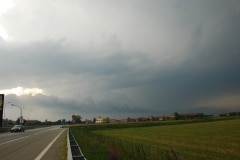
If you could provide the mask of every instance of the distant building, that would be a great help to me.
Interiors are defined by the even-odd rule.
[[[147,121],[147,118],[143,117],[139,117],[138,120],[139,121]]]
[[[101,124],[102,123],[109,123],[110,119],[109,121],[109,118],[104,118],[100,117],[96,119],[95,123]]]
[[[120,120],[115,119],[111,119],[110,118],[109,123],[120,123]]]
[[[150,121],[154,121],[156,118],[153,116],[149,116],[148,119]]]
[[[100,124],[98,123],[103,123],[103,118],[100,117],[98,118],[97,119],[95,122],[96,123]]]
[[[136,122],[137,120],[133,118],[128,117],[127,120],[127,122]]]
[[[94,122],[91,120],[87,120],[86,118],[85,122],[86,124],[90,124]]]
[[[164,116],[160,116],[159,119],[159,121],[164,121],[168,118],[167,117],[163,115]]]

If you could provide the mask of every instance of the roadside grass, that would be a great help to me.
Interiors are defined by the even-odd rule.
[[[240,152],[240,120],[231,120],[227,121],[223,121],[203,123],[185,124],[181,125],[167,126],[156,126],[152,127],[132,128],[121,129],[111,130],[97,130],[92,133],[103,135],[107,137],[113,137],[116,139],[120,139],[123,141],[131,141],[136,143],[147,144],[151,145],[151,147],[160,147],[163,149],[172,148],[179,153],[180,157],[184,159],[240,159],[239,150]]]
[[[62,160],[67,160],[67,138],[65,138],[64,141],[60,147],[59,154],[59,155],[61,159]],[[65,132],[64,135],[64,137],[67,137],[67,132]]]
[[[80,127],[73,127],[72,130],[74,135],[80,146],[82,151],[87,159],[95,160],[96,159],[100,160],[113,159],[149,160],[162,159],[172,160],[183,159],[209,160],[212,159],[240,159],[240,119],[233,120],[225,120],[209,122],[204,122],[198,123],[195,121],[182,122],[184,121],[154,123],[142,124],[129,124],[123,125],[119,124],[113,125],[86,126]]]
[[[81,150],[86,158],[92,160],[107,160],[107,152],[108,150],[106,146],[102,143],[101,144],[101,139],[97,138],[100,136],[96,136],[90,132],[89,131],[88,129],[81,127],[72,127],[72,132],[74,136],[76,141],[77,141],[79,146],[80,146]]]

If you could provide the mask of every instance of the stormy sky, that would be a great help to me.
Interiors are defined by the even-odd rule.
[[[234,111],[240,111],[240,0],[166,0],[113,0],[60,0],[56,1],[48,0],[0,0],[0,73],[1,77],[0,84],[0,93],[5,93],[5,112],[4,117],[15,120],[19,115],[19,109],[7,102],[23,107],[23,115],[25,119],[37,119],[42,121],[46,119],[54,121],[63,118],[70,120],[73,114],[81,115],[83,120],[96,117],[125,118],[130,117],[170,115],[174,112],[185,113],[198,112],[208,114],[215,114]]]

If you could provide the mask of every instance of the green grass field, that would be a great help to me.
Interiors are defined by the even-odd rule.
[[[91,150],[97,159],[174,159],[194,159],[198,160],[220,159],[227,160],[240,159],[240,119],[236,119],[234,120],[230,120],[207,122],[183,124],[179,122],[173,125],[162,125],[159,121],[159,125],[153,124],[156,126],[132,127],[125,128],[122,126],[118,129],[112,126],[106,127],[93,127],[86,132],[81,132],[85,134],[85,138],[88,142],[80,143],[84,141],[79,137],[79,144],[83,152],[88,159],[94,159],[94,157],[88,158],[88,155],[91,156]],[[97,154],[97,150],[101,150],[101,154],[102,158],[99,158]],[[75,128],[75,134],[80,134],[79,129]],[[90,146],[96,147],[95,149],[90,149]],[[85,154],[84,149],[87,153],[87,155]]]

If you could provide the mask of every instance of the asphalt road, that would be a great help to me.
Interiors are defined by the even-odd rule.
[[[0,134],[0,159],[3,160],[17,160],[15,159],[24,160],[41,160],[39,159],[46,160],[60,160],[59,151],[61,145],[64,141],[64,138],[66,138],[66,134],[64,133],[68,130],[66,129],[60,128],[60,126],[56,127],[52,127],[33,129],[29,130],[25,130],[25,132],[15,133],[4,133]]]

